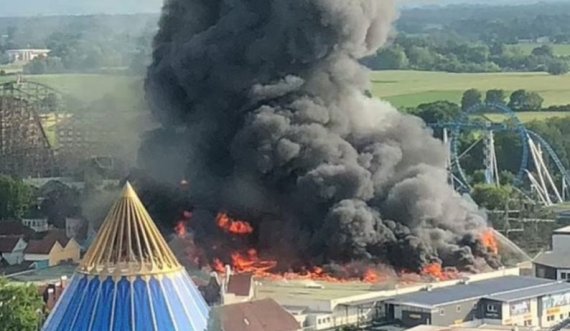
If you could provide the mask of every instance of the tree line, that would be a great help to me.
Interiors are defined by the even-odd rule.
[[[51,51],[47,57],[40,57],[27,64],[24,68],[24,72],[28,74],[36,74],[78,72],[91,72],[105,70],[127,70],[141,72],[146,68],[146,63],[150,57],[152,38],[156,29],[157,15],[102,15],[98,16],[46,17],[31,21],[23,18],[4,19],[0,18],[0,65],[8,64],[10,60],[6,51],[10,49],[31,48],[46,48]]]
[[[471,42],[451,36],[439,35],[409,35],[401,33],[395,39],[392,44],[381,50],[375,55],[364,59],[363,63],[373,70],[412,70],[458,72],[485,72],[520,71],[547,72],[554,75],[560,75],[568,73],[570,66],[570,57],[557,56],[551,45],[545,44],[534,48],[530,54],[525,54],[519,47],[496,42],[488,45],[481,42]]]

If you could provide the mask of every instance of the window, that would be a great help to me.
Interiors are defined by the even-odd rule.
[[[564,272],[561,272],[561,279],[565,280],[568,279],[568,273]]]
[[[440,309],[439,313],[440,313],[441,316],[444,316],[445,314],[445,309]]]
[[[532,326],[532,320],[525,320],[524,322],[524,326]]]
[[[564,315],[562,314],[560,314],[560,318],[561,320],[564,319]]]
[[[554,315],[551,315],[547,316],[547,321],[553,321],[554,319]]]
[[[487,307],[487,311],[490,312],[497,312],[497,306],[492,304],[488,304]]]
[[[456,312],[461,312],[461,307],[462,306],[458,305],[456,307]]]

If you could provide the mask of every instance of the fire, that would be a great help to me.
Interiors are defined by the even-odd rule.
[[[182,221],[178,221],[175,227],[175,231],[176,233],[179,238],[185,238],[187,234],[186,223],[187,222]]]
[[[367,269],[363,277],[363,281],[369,283],[378,283],[381,279],[382,278],[380,274],[376,271],[372,269]]]
[[[362,276],[357,276],[341,278],[331,275],[322,268],[317,266],[298,272],[288,272],[280,273],[275,270],[278,264],[276,260],[265,260],[259,257],[258,252],[254,249],[250,249],[245,252],[235,252],[231,254],[231,265],[234,272],[238,274],[249,273],[256,277],[277,280],[306,280],[321,281],[335,283],[339,283],[361,281],[372,284],[378,283],[384,279],[380,272],[371,268],[367,269]],[[214,271],[221,273],[225,272],[224,264],[219,259],[215,259],[211,266]]]
[[[223,213],[219,213],[216,220],[218,227],[232,234],[237,235],[247,235],[253,233],[253,227],[249,223],[245,221],[237,220],[230,218],[227,214]]]
[[[188,234],[187,227],[188,223],[192,217],[192,213],[188,211],[184,211],[182,215],[182,219],[179,220],[176,224],[175,228],[175,232],[179,238],[186,238],[187,234]]]
[[[239,273],[251,273],[257,276],[262,276],[270,274],[270,270],[274,269],[277,265],[277,261],[267,260],[263,260],[259,258],[256,249],[249,249],[246,254],[241,254],[236,252],[231,255],[234,270]]]
[[[425,276],[429,276],[436,279],[440,281],[454,279],[458,278],[460,276],[456,270],[445,270],[440,263],[435,262],[425,265],[420,273]]]
[[[493,229],[487,229],[482,233],[480,238],[482,243],[488,250],[489,251],[496,255],[500,252],[499,251],[498,243],[496,239],[495,234]]]

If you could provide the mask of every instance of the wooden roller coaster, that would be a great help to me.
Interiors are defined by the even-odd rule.
[[[82,161],[91,157],[100,156],[102,152],[97,149],[100,144],[101,137],[106,135],[104,128],[94,126],[90,117],[73,111],[68,98],[63,93],[43,84],[19,79],[0,84],[0,174],[10,175],[23,178],[30,177],[50,177],[71,175]]]

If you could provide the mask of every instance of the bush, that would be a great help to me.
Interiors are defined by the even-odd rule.
[[[568,73],[570,69],[568,64],[569,63],[563,60],[558,59],[556,60],[551,61],[547,68],[547,72],[550,74],[555,75],[563,75]]]

